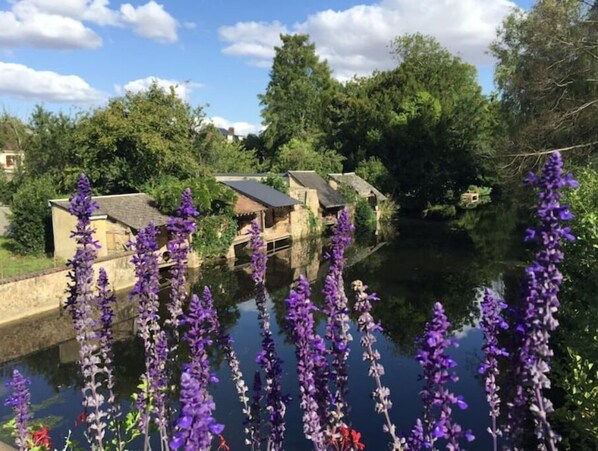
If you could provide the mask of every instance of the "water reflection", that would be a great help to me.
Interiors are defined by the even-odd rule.
[[[391,413],[400,430],[408,431],[420,411],[418,374],[420,368],[412,359],[415,338],[420,334],[436,300],[442,301],[459,339],[460,347],[452,351],[459,365],[458,372],[461,379],[457,391],[465,396],[470,406],[469,411],[457,413],[457,420],[475,430],[478,440],[467,449],[488,449],[489,437],[485,432],[488,418],[482,385],[477,375],[481,335],[475,326],[478,314],[477,303],[481,287],[494,283],[505,283],[512,287],[509,269],[519,252],[519,229],[512,210],[496,208],[490,210],[470,211],[454,224],[405,220],[399,223],[400,236],[388,243],[379,243],[376,239],[350,247],[345,280],[349,294],[351,280],[361,279],[382,298],[373,311],[385,330],[379,344],[395,408]],[[52,315],[0,330],[1,382],[15,365],[33,377],[33,403],[49,400],[36,414],[38,418],[51,416],[55,440],[59,445],[81,410],[76,363],[78,351],[74,343],[68,317]],[[284,300],[294,279],[303,272],[313,283],[314,303],[322,303],[321,289],[328,264],[323,256],[327,250],[321,241],[304,241],[269,257],[266,285],[270,299],[268,305],[273,319],[272,326],[279,353],[285,362],[283,386],[294,398],[286,416],[289,424],[287,446],[289,450],[310,448],[302,436],[294,351],[280,325],[286,311]],[[200,293],[204,285],[210,286],[221,321],[233,336],[243,371],[249,383],[257,366],[254,360],[259,348],[257,319],[248,264],[241,262],[236,268],[225,265],[206,267],[190,274],[191,290]],[[144,364],[142,346],[135,337],[133,305],[120,293],[115,354],[118,399],[125,404],[136,386]],[[374,412],[369,393],[373,389],[356,340],[349,360],[351,417],[355,427],[361,431],[368,449],[385,449],[386,438],[381,433],[382,421]],[[242,449],[241,414],[223,357],[216,348],[212,357],[220,375],[220,383],[214,390],[218,419],[226,424],[225,434],[233,449]],[[0,418],[9,414],[5,407],[0,407]],[[177,357],[180,363],[185,360],[184,349]],[[317,317],[319,329],[323,328],[322,317]],[[165,288],[161,295],[164,301],[168,293]]]

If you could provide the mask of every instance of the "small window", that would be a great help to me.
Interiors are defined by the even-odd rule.
[[[8,168],[14,167],[16,163],[16,157],[11,155],[7,155],[9,156],[6,156],[6,160],[5,166]]]

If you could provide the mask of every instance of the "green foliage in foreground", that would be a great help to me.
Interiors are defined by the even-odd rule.
[[[218,257],[226,254],[236,236],[237,228],[237,223],[231,215],[227,214],[218,214],[220,215],[204,216],[200,217],[197,222],[197,230],[193,236],[192,244],[195,250],[203,257]]]

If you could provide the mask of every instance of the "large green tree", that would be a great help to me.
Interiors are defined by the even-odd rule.
[[[598,118],[598,52],[598,9],[595,3],[572,0],[539,0],[530,11],[513,13],[506,18],[491,49],[498,62],[495,75],[508,125],[507,134],[503,148],[510,167],[525,170],[542,160],[541,156],[555,148],[567,148],[569,162],[584,163],[598,152],[598,130],[595,125]]]
[[[403,206],[420,209],[428,203],[442,203],[450,201],[471,183],[492,183],[493,170],[491,141],[492,112],[491,103],[482,95],[475,68],[443,48],[434,38],[417,34],[398,37],[393,43],[392,50],[399,64],[394,70],[375,73],[370,77],[356,79],[346,85],[333,99],[330,105],[326,129],[330,131],[327,145],[338,150],[348,158],[347,167],[356,168],[362,160],[376,156],[390,172],[394,181],[393,185]]]
[[[323,112],[322,108],[336,84],[332,78],[330,69],[326,61],[321,61],[316,53],[315,45],[309,42],[309,36],[301,34],[281,35],[282,45],[275,48],[275,54],[270,75],[270,81],[264,94],[259,96],[262,109],[263,124],[266,128],[263,133],[264,141],[267,149],[272,153],[293,138],[303,138],[308,134],[312,134],[320,130]]]
[[[197,131],[202,115],[201,109],[194,110],[176,95],[174,89],[166,91],[154,84],[149,89],[136,93],[128,93],[124,96],[111,99],[108,105],[83,116],[78,125],[75,139],[80,165],[89,177],[93,186],[103,193],[123,193],[141,190],[165,173],[182,179],[194,176],[200,171],[200,165],[193,153],[191,136]]]
[[[29,122],[30,135],[25,150],[25,178],[30,179],[45,176],[51,177],[62,192],[68,192],[74,187],[80,170],[79,163],[75,148],[74,135],[77,125],[77,120],[63,113],[53,113],[38,105],[32,113]]]

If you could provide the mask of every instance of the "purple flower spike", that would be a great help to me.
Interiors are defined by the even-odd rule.
[[[171,269],[171,276],[170,299],[168,305],[168,309],[170,316],[166,321],[166,324],[171,327],[172,334],[178,342],[178,329],[183,312],[182,306],[188,295],[186,287],[186,283],[187,261],[189,253],[189,243],[192,235],[196,229],[195,218],[200,215],[193,205],[191,189],[187,188],[183,192],[180,206],[177,212],[177,216],[169,218],[167,222],[167,230],[171,237],[167,245],[173,263]]]
[[[502,315],[502,311],[507,307],[503,300],[498,299],[490,289],[485,289],[484,296],[481,305],[481,316],[480,327],[485,337],[485,343],[482,348],[486,357],[479,369],[480,374],[485,375],[485,383],[486,395],[490,410],[490,414],[492,423],[489,431],[493,438],[493,449],[498,451],[498,437],[502,435],[502,430],[497,427],[497,421],[500,414],[500,399],[498,394],[499,388],[497,385],[496,380],[499,373],[498,360],[499,357],[507,357],[508,353],[504,348],[499,347],[498,336],[501,329],[507,329],[508,325]]]
[[[98,293],[96,299],[97,304],[99,304],[100,313],[99,346],[100,355],[102,359],[104,372],[106,376],[106,380],[109,396],[108,401],[111,415],[116,418],[119,414],[119,406],[115,402],[115,397],[114,393],[115,383],[113,363],[113,344],[114,340],[112,328],[113,320],[115,316],[113,306],[116,302],[116,297],[110,288],[107,274],[104,268],[100,268],[98,277],[97,286]]]
[[[452,419],[452,406],[456,405],[461,408],[466,406],[462,398],[454,394],[446,388],[447,384],[459,380],[454,371],[457,363],[445,353],[448,347],[457,343],[449,337],[450,324],[445,314],[442,304],[438,302],[434,305],[433,317],[426,325],[423,338],[416,359],[423,368],[424,387],[420,393],[424,405],[423,428],[423,439],[419,438],[421,434],[417,427],[413,430],[410,442],[433,445],[437,439],[446,439],[448,447],[453,450],[460,450],[459,439],[466,436],[468,440],[473,437],[470,431],[463,431],[460,425]]]
[[[21,374],[18,370],[14,369],[12,377],[4,386],[13,392],[5,401],[4,405],[12,408],[14,415],[16,433],[15,444],[20,451],[25,450],[29,448],[27,444],[29,437],[28,423],[32,416],[29,412],[30,399],[31,397],[28,387],[31,383],[29,379]]]
[[[258,319],[261,331],[262,341],[262,350],[255,359],[265,373],[266,409],[271,427],[269,439],[270,445],[273,450],[283,449],[285,426],[284,418],[286,411],[287,397],[282,394],[281,382],[282,374],[282,361],[278,356],[270,327],[270,316],[266,308],[266,298],[265,281],[267,257],[264,251],[264,243],[261,237],[261,231],[257,221],[253,220],[249,231],[252,254],[251,260],[252,278],[255,284],[256,296],[256,306],[258,310]]]
[[[93,237],[93,230],[91,226],[91,217],[97,205],[92,199],[91,187],[86,176],[81,174],[78,184],[78,192],[71,197],[69,210],[77,219],[76,229],[70,235],[75,239],[78,247],[73,258],[67,264],[70,269],[68,276],[70,282],[67,290],[68,296],[66,307],[70,312],[77,342],[79,346],[79,364],[84,383],[82,388],[83,398],[83,405],[88,412],[87,417],[87,434],[92,446],[102,449],[106,426],[105,419],[107,414],[103,409],[104,397],[100,392],[101,383],[99,377],[102,372],[98,345],[96,340],[97,336],[95,330],[98,325],[94,317],[94,302],[96,298],[93,289],[94,276],[93,263],[97,254],[96,249],[100,247]]]
[[[181,387],[180,396],[181,410],[179,418],[176,423],[176,430],[174,438],[170,443],[172,450],[182,447],[186,450],[209,450],[213,435],[218,434],[223,430],[223,426],[217,423],[213,415],[216,406],[208,390],[209,383],[216,383],[217,379],[210,369],[208,349],[213,343],[212,338],[218,331],[220,327],[214,307],[211,293],[206,286],[201,300],[195,293],[191,299],[185,321],[189,328],[184,338],[189,345],[191,361],[186,365],[181,376]]]
[[[528,233],[526,237],[540,243],[540,249],[536,254],[534,262],[526,269],[524,291],[525,297],[521,314],[521,323],[518,327],[520,344],[514,371],[520,380],[514,391],[515,393],[509,404],[510,436],[513,441],[517,441],[521,433],[525,409],[528,404],[534,419],[536,436],[543,448],[556,451],[556,444],[559,438],[552,429],[547,416],[554,410],[550,400],[543,395],[543,390],[551,387],[548,375],[553,352],[549,345],[550,334],[559,326],[555,315],[560,305],[558,298],[562,276],[558,268],[564,257],[563,253],[560,249],[562,239],[570,240],[574,239],[569,227],[562,227],[562,221],[568,221],[573,217],[567,206],[561,205],[561,190],[566,187],[576,188],[578,184],[570,174],[563,174],[563,163],[560,153],[555,152],[550,155],[543,169],[541,176],[529,176],[526,181],[538,189],[537,217],[540,223],[533,233]]]
[[[313,311],[317,309],[309,299],[311,291],[309,281],[301,274],[297,282],[296,288],[290,292],[290,296],[286,301],[287,305],[286,326],[290,333],[296,349],[297,363],[297,370],[301,394],[300,406],[303,411],[303,430],[306,437],[312,441],[316,450],[325,450],[324,431],[326,425],[321,423],[320,412],[318,401],[318,386],[316,382],[317,369],[315,363],[323,356],[316,344],[322,341],[314,332],[314,324]]]
[[[404,444],[396,434],[396,428],[390,418],[389,412],[392,407],[392,403],[390,400],[390,390],[382,384],[381,378],[384,374],[384,367],[379,363],[380,357],[380,353],[372,347],[377,342],[374,332],[382,330],[380,325],[375,322],[371,314],[372,308],[372,303],[379,300],[375,293],[367,294],[367,286],[358,280],[353,282],[352,286],[356,294],[356,299],[354,307],[355,312],[359,314],[357,323],[359,331],[363,334],[360,343],[365,350],[363,354],[363,360],[370,363],[369,374],[376,381],[376,388],[372,394],[372,396],[376,403],[375,407],[375,411],[384,416],[385,423],[384,427],[384,431],[389,433],[392,439],[391,445],[393,450],[402,450]]]
[[[331,343],[332,365],[336,388],[335,397],[336,411],[335,418],[340,422],[343,416],[347,414],[348,406],[346,401],[348,378],[346,363],[350,350],[348,344],[352,339],[349,330],[349,322],[347,300],[344,288],[343,272],[346,261],[345,254],[346,248],[350,245],[354,228],[350,221],[348,210],[344,209],[339,216],[335,230],[331,240],[331,253],[327,256],[331,262],[325,281],[323,292],[325,298],[323,310],[327,317],[326,338]]]
[[[158,427],[163,444],[167,443],[167,433],[168,421],[166,405],[166,391],[168,384],[166,365],[168,354],[168,345],[165,332],[160,328],[158,311],[159,307],[158,295],[159,291],[159,272],[157,251],[158,247],[156,239],[157,233],[156,227],[151,223],[146,227],[140,230],[133,243],[134,253],[131,261],[134,265],[137,281],[130,295],[131,300],[136,300],[138,309],[137,324],[138,334],[143,341],[145,354],[145,372],[142,377],[144,387],[138,398],[141,412],[140,428],[147,437],[151,415],[155,413],[155,422]]]

